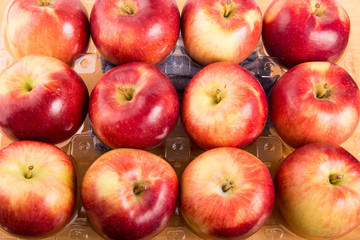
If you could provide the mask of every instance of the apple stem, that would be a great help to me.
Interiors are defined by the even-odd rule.
[[[149,186],[147,184],[143,183],[137,186],[133,189],[133,192],[137,195],[140,193],[149,189]]]
[[[340,180],[345,176],[342,174],[331,174],[329,177],[329,182],[332,184],[337,184],[339,180]]]
[[[135,13],[129,8],[131,7],[126,6],[122,6],[121,8],[124,13],[129,15],[133,15]]]
[[[48,6],[52,5],[52,2],[48,0],[41,0],[38,2],[38,6]]]
[[[30,179],[32,176],[32,171],[34,167],[32,166],[34,165],[30,165],[28,168],[28,172],[27,170],[25,177],[26,179]]]
[[[125,97],[128,101],[132,100],[132,96],[133,90],[129,90],[129,89],[122,87],[124,86],[119,86],[118,89]]]
[[[319,2],[318,1],[315,5],[315,8],[314,15],[318,16],[317,15],[317,14],[321,6]]]
[[[216,103],[220,103],[220,102],[222,99],[221,95],[221,91],[222,90],[218,89],[216,91]]]
[[[318,1],[315,5],[315,10],[314,8],[313,12],[316,17],[323,17],[325,16],[326,8],[322,6],[321,5]]]
[[[230,14],[232,11],[232,0],[227,0],[224,8],[224,17],[227,18],[228,18]]]
[[[327,98],[331,96],[331,89],[330,89],[328,84],[326,83],[322,84],[321,83],[318,87],[318,91],[316,97],[320,99]]]
[[[232,181],[230,181],[226,180],[226,184],[225,185],[224,184],[222,188],[223,192],[227,192],[229,190],[234,186],[234,182]]]

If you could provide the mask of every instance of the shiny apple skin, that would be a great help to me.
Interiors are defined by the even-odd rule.
[[[102,236],[108,239],[137,240],[140,239],[150,239],[162,231],[167,225],[175,209],[178,191],[178,182],[176,174],[171,165],[161,158],[151,153],[142,150],[121,148],[110,151],[103,155],[94,162],[87,171],[82,184],[81,196],[82,202],[93,228]],[[133,188],[139,184],[146,184],[149,188],[143,191],[139,194],[135,194]]]
[[[269,103],[271,120],[277,132],[282,139],[293,148],[297,148],[305,144],[313,142],[324,142],[336,144],[340,144],[346,141],[353,134],[357,127],[360,117],[360,94],[359,89],[356,83],[346,71],[337,65],[327,62],[310,62],[297,65],[291,69],[281,77],[275,85],[271,93]],[[317,91],[315,86],[320,83],[327,84],[332,94],[327,98],[321,99],[317,97]]]
[[[86,9],[80,0],[52,0],[53,4],[48,6],[37,6],[41,0],[15,0],[9,8],[6,27],[6,34],[10,49],[9,49],[13,56],[18,59],[24,56],[32,54],[40,54],[56,58],[70,65],[72,65],[76,57],[80,54],[86,52],[89,43],[90,33],[90,27]]]
[[[134,61],[144,61],[155,65],[160,63],[168,56],[178,40],[180,29],[180,13],[175,1],[169,0],[97,0],[92,9],[90,20],[90,25],[92,38],[98,50],[102,56],[114,65],[118,65]],[[132,4],[135,9],[134,14],[130,15],[125,14],[119,9],[124,3]]]
[[[300,63],[314,61],[328,61],[337,63],[343,55],[348,44],[350,33],[350,19],[345,10],[337,0],[275,0],[271,2],[264,15],[262,38],[265,48],[269,55],[278,58],[285,67],[290,68]],[[316,16],[313,11],[318,2],[325,10],[324,16],[320,17]]]
[[[205,239],[244,239],[249,237],[262,227],[270,215],[273,209],[275,193],[273,182],[269,171],[263,163],[256,157],[240,149],[227,147],[209,150],[195,158],[185,169],[181,178],[180,199],[180,212],[185,221],[192,230],[201,237]],[[221,189],[222,183],[225,180],[233,181],[233,188],[224,193]]]
[[[70,158],[60,149],[50,144],[33,141],[17,141],[0,150],[0,224],[1,228],[8,232],[22,238],[31,237],[34,239],[52,235],[63,228],[72,219],[76,203],[76,175],[75,168]],[[26,179],[25,176],[29,166],[33,166],[32,175],[32,179]]]
[[[142,62],[132,62],[114,68],[105,74],[97,83],[91,93],[89,108],[89,116],[94,130],[98,137],[107,145],[112,148],[125,147],[143,149],[148,149],[156,146],[164,140],[175,126],[179,116],[179,101],[176,91],[169,78],[156,67],[148,63]],[[132,88],[135,90],[132,100],[128,101],[119,90],[119,87]]]
[[[227,18],[224,17],[223,9],[227,0],[222,1],[216,0],[187,0],[184,6],[181,16],[181,31],[185,47],[187,52],[192,59],[198,63],[204,66],[215,62],[224,61],[239,63],[247,58],[255,48],[261,36],[262,24],[262,13],[255,0],[231,0],[232,4],[236,6]]]
[[[3,133],[13,140],[33,140],[46,142],[54,144],[65,141],[77,132],[83,123],[87,113],[89,94],[86,86],[82,79],[67,65],[61,61],[51,57],[36,55],[30,55],[22,58],[10,66],[0,74],[0,126]],[[33,89],[29,92],[25,93],[21,86],[21,82],[25,79],[32,79],[34,83]]]
[[[350,232],[360,224],[360,164],[358,160],[348,152],[340,146],[326,143],[310,143],[296,150],[282,162],[276,174],[274,182],[275,184],[277,204],[281,213],[291,230],[297,234],[308,239],[333,239],[338,238]],[[339,180],[338,184],[331,184],[329,181],[329,174],[342,174],[343,178]]]
[[[255,77],[249,73],[246,69],[237,64],[225,62],[219,62],[208,65],[198,72],[189,83],[185,90],[182,101],[181,112],[181,120],[186,131],[195,144],[204,149],[208,149],[218,147],[243,147],[254,141],[261,133],[265,125],[268,114],[268,106],[266,96],[262,87]],[[217,105],[215,102],[215,95],[218,88],[221,91],[222,99]]]

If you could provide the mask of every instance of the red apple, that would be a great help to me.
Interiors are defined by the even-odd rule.
[[[279,135],[286,143],[295,148],[308,143],[315,142],[326,142],[336,144],[340,144],[347,140],[356,130],[360,117],[360,93],[357,84],[345,70],[334,64],[327,62],[310,62],[295,66],[282,76],[275,85],[271,93],[269,105],[270,105],[270,114],[272,122]]]
[[[81,126],[87,114],[88,99],[89,97],[87,87],[79,76],[66,64],[54,58],[38,55],[30,55],[22,58],[10,66],[0,74],[0,128],[6,136],[14,140],[34,140],[52,143],[58,143],[66,140],[76,133]]]
[[[113,64],[116,65],[134,61],[143,61],[153,64],[157,64],[163,61],[170,53],[177,41],[180,29],[180,14],[176,4],[173,0],[129,0],[125,1],[113,0],[97,0],[94,5],[91,13],[90,22],[91,32],[92,38],[98,50],[104,58]]]
[[[9,50],[15,58],[20,58],[27,55],[34,54],[39,54],[54,57],[70,65],[72,65],[76,56],[86,51],[88,46],[90,34],[90,29],[86,9],[80,0],[14,0],[9,9],[7,18],[6,29],[6,34],[9,45]]]
[[[275,0],[271,2],[264,15],[262,37],[263,43],[269,55],[278,58],[283,65],[290,68],[300,63],[314,61],[329,61],[335,63],[342,57],[348,43],[350,32],[350,19],[344,8],[340,4],[337,0]]]
[[[277,172],[275,179],[275,186],[278,204],[279,209],[289,228],[297,234],[308,239],[333,239],[344,235],[350,232],[360,224],[360,162],[354,157],[340,146],[324,143],[312,143],[304,146],[296,150],[282,162]]]
[[[156,146],[164,140],[175,126],[179,115],[179,102],[176,91],[169,78],[156,67],[148,63],[140,62],[131,62],[112,69],[104,75],[97,83],[91,93],[89,108],[89,116],[94,130],[98,137],[107,145],[112,148],[129,147],[143,149],[148,149]]]
[[[270,173],[264,164],[256,157],[240,149],[228,147],[216,148],[201,154],[192,161],[185,169],[181,178],[180,207],[180,212],[185,221],[192,230],[201,237],[207,239],[244,239],[249,237],[257,231],[265,222],[271,214],[274,202],[274,188],[272,179]]]
[[[181,31],[185,47],[187,52],[192,59],[202,65],[206,65],[220,61],[227,61],[235,63],[239,63],[246,59],[252,52],[255,48],[261,36],[262,22],[262,14],[255,0],[187,0],[184,6],[181,17]]]
[[[176,174],[172,167],[163,159],[151,153],[142,150],[122,148],[110,151],[98,158],[90,167],[86,173],[82,184],[81,195],[82,202],[92,227],[103,237],[109,239],[135,240],[136,239],[150,239],[163,230],[167,225],[175,209],[178,190],[178,182]]]
[[[51,235],[64,227],[71,220],[75,208],[76,198],[76,176],[75,169],[69,157],[62,151],[58,148],[50,144],[33,141],[17,141],[0,150],[0,224],[1,228],[9,233],[26,237],[30,237],[37,238]]]
[[[205,149],[217,147],[242,147],[254,141],[261,133],[265,125],[268,113],[268,107],[265,93],[257,79],[245,69],[237,64],[225,62],[218,62],[207,66],[198,72],[189,83],[185,90],[182,101],[181,114],[181,118],[185,129],[194,143],[200,147]]]

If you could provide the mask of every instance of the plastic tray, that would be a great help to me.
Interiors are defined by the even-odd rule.
[[[44,239],[70,240],[89,239],[95,240],[102,239],[88,224],[85,212],[81,205],[79,194],[82,179],[88,168],[95,160],[109,149],[91,132],[91,126],[87,117],[82,129],[69,140],[59,145],[74,161],[77,168],[78,180],[78,195],[77,210],[69,224],[59,232],[53,236]],[[165,159],[172,165],[180,179],[182,172],[189,162],[204,151],[192,143],[183,128],[179,119],[177,125],[163,143],[149,151]],[[262,160],[273,175],[280,162],[294,149],[289,148],[276,134],[269,119],[260,137],[244,149]],[[158,67],[169,76],[177,91],[180,100],[187,84],[201,67],[193,62],[187,55],[180,35],[177,44],[169,56]],[[241,64],[253,74],[261,83],[267,95],[278,78],[286,71],[273,59],[267,56],[260,41],[254,52]],[[73,68],[84,79],[90,93],[96,82],[106,71],[110,70],[113,66],[105,61],[99,54],[91,41],[88,51],[75,61]],[[275,206],[272,214],[263,227],[248,239],[255,240],[298,240],[303,239],[288,230],[284,226]],[[186,228],[179,214],[177,207],[174,214],[165,230],[153,239],[158,240],[194,240],[201,239]],[[10,5],[11,0],[1,0],[0,5],[0,19],[1,23],[0,42],[0,72],[14,61],[6,49],[5,29],[7,9]],[[359,126],[354,135],[342,145],[346,149],[355,156],[359,156],[360,150],[360,130]],[[351,46],[349,46],[347,52],[339,64],[344,68],[356,79],[354,75],[353,62],[351,51]],[[339,239],[344,240],[360,240],[360,226],[352,232]],[[0,230],[0,239],[19,239]],[[95,0],[82,0],[89,13]],[[0,134],[0,146],[6,145],[10,141]]]

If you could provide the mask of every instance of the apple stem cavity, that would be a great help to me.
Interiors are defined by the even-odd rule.
[[[328,84],[326,83],[321,83],[316,86],[316,97],[319,99],[328,99],[331,95],[332,93],[330,88]]]
[[[342,178],[343,180],[344,175],[342,174],[330,174],[329,178],[329,182],[334,185],[337,185]]]
[[[217,104],[221,102],[222,99],[221,94],[221,90],[220,89],[216,89],[216,102]]]
[[[147,184],[143,183],[142,184],[135,186],[133,189],[134,194],[138,195],[139,194],[144,191],[148,190],[149,188],[149,186]]]
[[[132,100],[134,91],[134,89],[130,88],[126,88],[122,86],[119,86],[118,89],[128,101]]]
[[[32,79],[28,78],[20,78],[20,85],[22,89],[24,94],[29,93],[33,90],[35,86],[35,82]]]
[[[37,5],[42,7],[43,6],[49,6],[53,5],[53,4],[52,0],[41,0],[39,1],[38,1]]]
[[[234,183],[235,182],[231,181],[226,180],[222,187],[223,192],[225,193],[231,189],[232,187],[233,189],[234,184]]]
[[[316,3],[315,5],[315,9],[314,13],[316,16],[321,6],[320,3]]]
[[[125,14],[132,15],[133,13],[131,9],[127,6],[123,6],[125,7],[122,7],[122,9]]]
[[[124,3],[120,8],[120,9],[122,13],[122,14],[127,15],[131,15],[135,14],[136,10],[135,6],[134,6],[130,3]]]
[[[225,6],[223,10],[224,12],[223,16],[226,18],[228,18],[230,15],[235,9],[234,5],[232,4],[232,0],[227,0]]]
[[[323,7],[321,5],[318,1],[315,5],[315,10],[314,8],[313,12],[316,17],[324,17],[324,16],[326,9]]]
[[[32,171],[34,167],[32,166],[34,165],[30,165],[28,168],[28,170],[25,175],[25,178],[28,179],[32,178]]]

